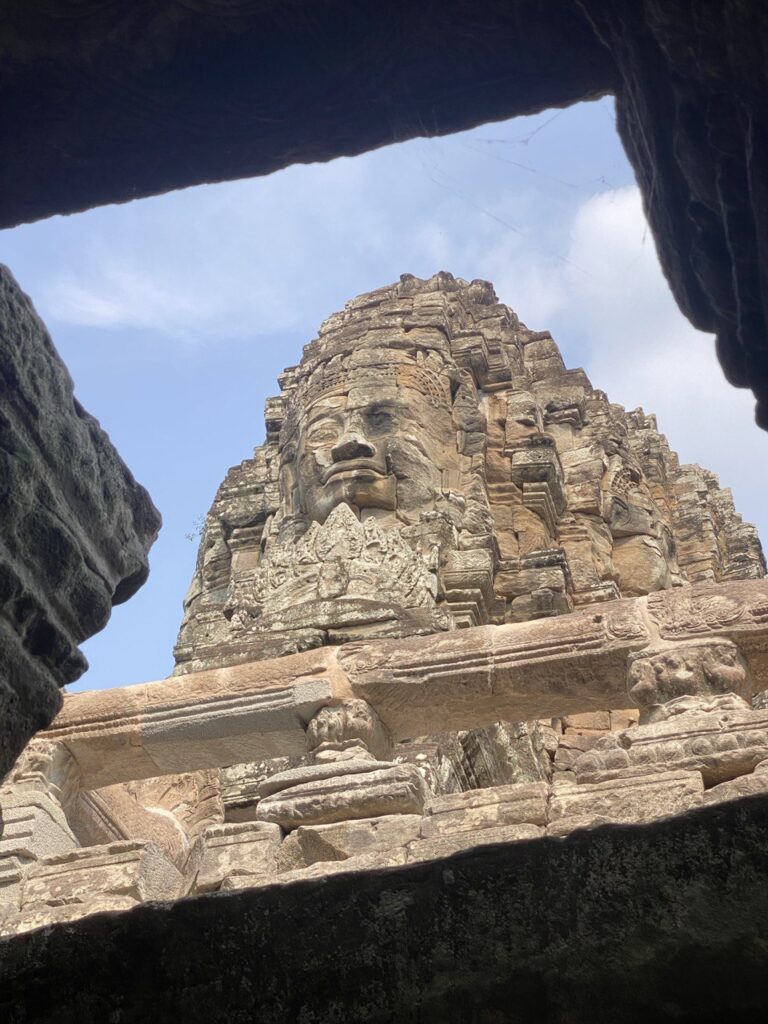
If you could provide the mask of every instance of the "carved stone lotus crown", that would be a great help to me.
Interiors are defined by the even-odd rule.
[[[432,407],[452,406],[451,380],[447,372],[440,372],[422,365],[399,362],[354,369],[354,382],[357,387],[373,387],[380,389],[388,386],[405,387],[420,393]],[[297,385],[290,395],[286,404],[286,420],[297,418],[302,410],[321,398],[346,393],[352,382],[352,373],[348,368],[337,365],[321,364],[314,372]]]

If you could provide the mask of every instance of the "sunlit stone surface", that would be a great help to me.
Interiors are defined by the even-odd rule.
[[[463,282],[443,272],[425,282],[405,274],[399,283],[355,299],[325,323],[267,406],[267,439],[251,458],[229,472],[207,518],[178,643],[176,675],[161,682],[70,696],[54,724],[28,748],[0,797],[8,825],[0,853],[0,897],[6,934],[158,899],[256,888],[353,870],[364,873],[433,861],[473,847],[549,842],[601,824],[652,824],[745,795],[768,793],[768,725],[751,699],[768,686],[768,585],[760,542],[711,472],[680,464],[650,416],[614,405],[578,370],[567,370],[550,334],[528,330],[484,281]]]

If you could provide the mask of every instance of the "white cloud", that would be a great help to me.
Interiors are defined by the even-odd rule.
[[[126,266],[108,262],[101,266],[95,280],[84,282],[79,276],[67,271],[61,273],[51,285],[47,294],[47,302],[54,316],[59,320],[84,326],[109,328],[126,326],[153,329],[159,324],[169,331],[178,330],[194,319],[210,315],[212,306],[204,290],[196,294],[190,292],[189,283],[183,288],[174,287],[173,279],[162,281],[150,277],[148,273],[135,266]]]
[[[362,246],[369,252],[385,246],[390,228],[367,198],[369,175],[356,161],[343,160],[318,167],[296,167],[269,178],[197,188],[123,207],[108,207],[87,212],[78,221],[83,242],[73,266],[63,259],[41,290],[40,303],[46,316],[61,323],[98,328],[136,328],[196,341],[210,341],[285,331],[305,322],[307,312],[328,302],[329,280],[335,275],[340,284],[347,275],[339,270],[357,259]],[[72,246],[73,233],[65,241]]]
[[[598,385],[611,393],[614,399],[630,406],[646,405],[657,412],[663,429],[668,430],[673,443],[707,458],[705,453],[733,451],[728,432],[723,430],[724,422],[749,432],[752,438],[761,438],[752,422],[752,398],[750,393],[733,389],[725,381],[715,355],[713,338],[694,329],[679,311],[661,271],[642,209],[638,188],[630,187],[593,197],[580,208],[574,222],[568,263],[563,273],[564,282],[561,318],[573,317],[583,336],[588,367]]]
[[[519,303],[547,315],[559,302],[546,262],[563,248],[562,227],[574,208],[574,193],[552,198],[534,186],[527,172],[521,182],[510,182],[508,164],[492,162],[457,139],[422,140],[323,165],[293,167],[267,178],[196,188],[124,206],[91,210],[76,220],[50,222],[68,250],[36,292],[44,315],[54,322],[107,329],[129,327],[210,343],[301,328],[310,336],[321,320],[353,295],[395,279],[405,271],[427,276],[442,268],[467,277],[487,277],[510,289]]]

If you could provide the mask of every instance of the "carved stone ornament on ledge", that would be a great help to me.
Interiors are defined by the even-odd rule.
[[[336,630],[368,622],[373,635],[377,619],[388,623],[399,616],[407,620],[409,612],[421,631],[438,631],[449,627],[450,615],[436,606],[437,568],[405,542],[398,528],[381,528],[372,516],[361,523],[346,502],[336,506],[322,525],[314,521],[297,542],[274,545],[256,569],[231,581],[224,610],[236,635],[243,640],[265,631],[287,631],[304,628]]]

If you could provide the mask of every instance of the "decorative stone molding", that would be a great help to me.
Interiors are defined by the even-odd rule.
[[[630,658],[629,694],[639,707],[647,709],[651,706],[665,704],[673,699],[687,695],[698,696],[733,693],[749,699],[756,690],[745,662],[735,644],[731,642],[698,641],[684,641],[657,653],[646,652]]]
[[[499,626],[484,626],[419,638],[367,641],[181,677],[116,691],[100,691],[69,696],[53,727],[42,738],[63,743],[77,764],[85,789],[176,772],[226,766],[272,756],[306,753],[306,726],[321,708],[357,698],[368,702],[394,740],[488,725],[500,720],[520,721],[628,706],[633,666],[643,654],[655,656],[707,640],[718,650],[735,650],[755,693],[768,687],[768,632],[765,621],[768,604],[768,582],[755,580],[691,588],[688,599],[680,589],[653,595],[653,617],[648,612],[650,598],[644,597],[583,607],[567,615]],[[693,621],[690,635],[679,625],[672,641],[661,637],[659,619],[675,618],[679,600],[726,604],[730,613],[705,627]],[[706,694],[713,688],[703,670],[699,680]]]
[[[290,830],[303,825],[318,825],[358,818],[364,819],[388,815],[421,814],[428,797],[426,784],[415,766],[350,761],[340,764],[317,766],[334,769],[333,774],[300,781],[301,769],[295,769],[296,779],[289,780],[292,784],[276,793],[265,796],[257,807],[257,820],[278,823],[282,828]],[[349,770],[344,774],[339,774],[338,769],[343,767]]]
[[[573,771],[578,782],[597,782],[619,776],[624,772],[645,773],[673,770],[698,771],[708,787],[748,773],[768,757],[768,711],[752,709],[746,701],[732,693],[713,697],[684,697],[671,701],[660,710],[660,720],[605,736],[574,762]]]

